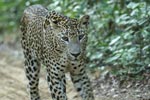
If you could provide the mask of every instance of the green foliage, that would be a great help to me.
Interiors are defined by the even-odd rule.
[[[135,75],[139,74],[140,75],[144,72],[150,72],[150,65],[150,8],[149,1],[129,0],[95,0],[94,2],[90,0],[53,0],[49,1],[33,0],[29,0],[25,1],[21,0],[0,0],[0,10],[2,14],[0,17],[0,32],[4,31],[8,29],[11,30],[18,29],[19,19],[22,13],[24,8],[29,5],[37,3],[43,4],[45,6],[50,10],[55,10],[64,14],[71,17],[80,17],[88,13],[91,17],[89,32],[89,38],[87,50],[88,63],[87,65],[93,69],[96,68],[105,68],[108,66],[112,68],[111,72],[116,75]]]
[[[95,11],[95,15],[93,16],[97,17],[92,24],[93,28],[91,31],[92,34],[89,35],[89,37],[92,37],[89,42],[88,51],[88,55],[87,55],[92,63],[90,65],[91,67],[110,66],[112,67],[112,70],[113,74],[118,75],[136,75],[140,75],[144,72],[150,72],[150,71],[146,69],[150,69],[150,37],[150,6],[145,2],[128,2],[126,3],[122,1],[118,2],[119,1],[113,2],[112,2],[108,0],[108,2],[96,4],[97,8],[93,11]],[[123,2],[124,4],[121,3]]]
[[[1,0],[0,3],[0,13],[1,11],[0,22],[1,22],[0,25],[0,32],[4,32],[9,29],[10,30],[12,30],[15,26],[16,28],[16,22],[19,20],[16,18],[19,18],[18,10],[22,7],[18,5],[22,2],[19,0],[18,0],[15,2],[11,0]]]
[[[25,8],[26,7],[32,4],[40,3],[44,5],[45,3],[46,5],[47,1],[35,0],[26,0],[28,1],[24,0],[0,0],[0,13],[1,11],[0,22],[1,22],[0,25],[0,32],[3,33],[10,31],[10,32],[14,31],[12,32],[16,32],[16,30],[18,30],[20,18],[23,12],[23,11]]]

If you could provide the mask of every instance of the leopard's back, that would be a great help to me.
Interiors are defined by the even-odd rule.
[[[20,24],[21,23],[20,27],[22,32],[22,38],[21,40],[23,49],[28,49],[30,48],[37,49],[41,48],[42,43],[41,41],[43,40],[42,36],[43,38],[42,32],[43,34],[43,23],[45,19],[47,14],[48,14],[48,10],[42,6],[37,4],[38,5],[34,5],[29,7],[24,10],[23,15],[21,19],[21,20]]]

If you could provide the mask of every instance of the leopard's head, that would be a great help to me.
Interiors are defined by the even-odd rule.
[[[85,55],[85,51],[87,40],[87,32],[89,21],[89,16],[87,15],[85,15],[79,19],[75,19],[64,16],[53,11],[49,14],[47,22],[44,23],[48,23],[49,26],[44,26],[47,31],[49,28],[49,33],[53,34],[54,38],[52,39],[54,39],[53,43],[57,45],[54,48],[54,49],[61,54],[66,56],[68,60],[78,60],[84,57]],[[46,28],[48,27],[48,29]]]

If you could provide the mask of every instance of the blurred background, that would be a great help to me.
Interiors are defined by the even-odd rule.
[[[20,61],[18,65],[14,65],[14,68],[20,64],[22,64],[23,58],[22,52],[20,44],[20,37],[21,33],[19,27],[19,22],[22,15],[24,9],[28,6],[35,4],[41,4],[46,7],[50,10],[55,10],[67,16],[72,17],[78,18],[86,14],[90,15],[90,26],[88,36],[89,37],[87,49],[87,67],[91,77],[91,80],[93,80],[93,85],[95,88],[95,95],[102,95],[110,94],[110,97],[120,97],[111,89],[116,89],[116,91],[123,91],[124,94],[129,94],[128,88],[136,88],[141,92],[135,93],[138,96],[130,96],[135,98],[135,100],[139,100],[136,98],[143,98],[147,96],[150,91],[150,0],[0,0],[0,54],[0,67],[2,71],[6,67],[6,73],[9,68],[9,65],[15,64],[15,61]],[[108,87],[107,88],[99,84],[104,84],[105,86],[107,82]],[[10,100],[7,98],[3,98],[3,100]],[[5,73],[0,72],[3,76]],[[112,93],[109,91],[106,90],[112,90]],[[140,90],[144,88],[147,90]],[[121,86],[124,90],[120,89]],[[132,97],[130,100],[134,100]],[[146,93],[144,96],[143,92]],[[129,100],[128,98],[124,100]],[[11,58],[11,60],[7,60]],[[114,88],[111,87],[114,86]]]

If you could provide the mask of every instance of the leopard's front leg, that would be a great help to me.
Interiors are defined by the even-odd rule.
[[[52,63],[54,64],[49,64],[51,65],[47,66],[47,80],[50,92],[51,92],[52,99],[55,100],[67,100],[66,91],[66,86],[65,73],[64,69],[61,65],[57,63]]]
[[[39,77],[40,67],[40,63],[36,57],[34,57],[36,56],[32,54],[31,51],[26,50],[26,52],[24,52],[25,58],[25,70],[26,76],[28,80],[28,86],[27,84],[28,88],[28,91],[30,95],[30,100],[40,100],[38,85],[39,83]]]
[[[79,93],[82,98],[82,100],[94,100],[94,98],[92,88],[90,81],[90,80],[87,75],[84,64],[81,62],[81,64],[72,64],[72,70],[70,72],[71,78],[73,82],[76,89]]]

